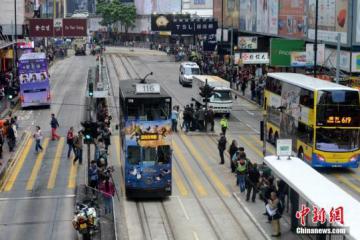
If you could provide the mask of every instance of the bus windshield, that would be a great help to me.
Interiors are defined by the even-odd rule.
[[[214,94],[213,96],[214,100],[219,101],[219,100],[222,101],[227,101],[232,100],[231,92],[229,91],[222,91],[216,90],[215,92],[214,90]]]
[[[360,114],[359,95],[357,91],[345,90],[324,90],[318,91],[317,104],[317,126],[349,126],[356,127],[360,126]]]
[[[359,140],[360,140],[359,136],[360,130],[358,129],[348,129],[320,128],[316,130],[316,149],[321,151],[334,152],[340,152],[355,151],[359,149]]]

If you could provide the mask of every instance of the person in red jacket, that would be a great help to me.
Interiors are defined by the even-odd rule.
[[[99,189],[102,193],[103,194],[103,198],[105,205],[105,214],[110,214],[112,211],[112,197],[113,197],[115,192],[115,188],[114,184],[110,181],[108,176],[106,176],[104,181],[100,184]]]

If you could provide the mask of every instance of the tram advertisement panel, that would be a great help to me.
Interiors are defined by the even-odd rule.
[[[162,145],[171,145],[171,132],[172,134],[171,125],[171,120],[148,121],[135,120],[131,121],[127,121],[125,125],[125,130],[124,128],[125,134],[126,142],[131,145],[137,145],[141,147],[156,147]]]

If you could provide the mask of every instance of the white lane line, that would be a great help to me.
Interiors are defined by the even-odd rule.
[[[258,134],[260,134],[260,131],[257,130],[249,124],[247,123],[246,122],[246,126],[250,128],[252,130]]]
[[[247,110],[244,111],[247,112],[249,115],[254,116],[255,114],[254,113]]]
[[[188,214],[184,206],[182,201],[181,200],[179,196],[176,196],[176,198],[177,198],[182,210],[184,214],[186,219],[189,221],[190,219]]]
[[[267,240],[271,240],[271,238],[265,231],[259,223],[255,218],[250,211],[245,205],[243,201],[237,196],[235,192],[233,192],[233,195],[234,197],[239,203],[248,216],[260,231]]]
[[[49,196],[51,195],[45,196],[28,197],[21,197],[5,198],[0,198],[0,201],[4,201],[19,200],[24,200],[41,199],[48,199],[65,198],[74,198],[75,196],[74,194],[70,194],[68,195],[59,195]]]
[[[194,240],[199,240],[199,238],[196,232],[194,230],[193,233]]]

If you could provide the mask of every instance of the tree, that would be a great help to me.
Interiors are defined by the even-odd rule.
[[[136,14],[136,7],[132,4],[124,4],[118,1],[114,1],[108,2],[104,0],[100,1],[98,1],[97,6],[97,13],[101,15],[103,19],[101,23],[103,26],[107,26],[108,27],[115,23],[120,22],[120,24],[124,26],[125,28],[125,32],[127,33],[129,29],[135,26]]]

